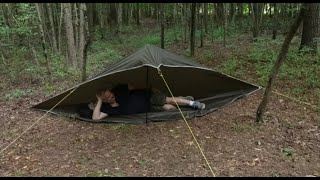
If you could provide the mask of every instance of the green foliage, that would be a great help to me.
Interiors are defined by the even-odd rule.
[[[12,44],[12,40],[16,40],[18,44],[19,43],[23,42],[21,41],[26,41],[34,35],[36,34],[37,23],[38,22],[34,20],[37,19],[35,7],[35,5],[31,3],[17,3],[15,7],[16,11],[16,15],[11,15],[13,16],[9,18],[13,18],[14,22],[10,27],[6,26],[0,26],[0,37],[5,43]],[[4,25],[4,18],[0,18],[0,23]]]
[[[116,50],[111,47],[111,45],[105,42],[101,41],[95,41],[91,46],[89,54],[88,52],[87,67],[87,71],[89,76],[97,74],[97,71],[99,71],[103,69],[106,65],[122,58],[122,56]]]
[[[210,30],[212,31],[211,34],[212,38],[218,40],[223,40],[224,36],[224,32],[226,38],[230,38],[238,36],[241,32],[238,26],[232,24],[228,24],[230,25],[227,25],[225,31],[223,26],[213,27],[214,28]],[[200,38],[200,31],[199,29],[196,33],[196,38]]]
[[[225,61],[224,62],[222,66],[222,71],[226,73],[226,74],[235,75],[237,74],[235,74],[238,68],[239,64],[238,60],[239,61],[236,57],[232,57],[230,58],[229,58]]]
[[[5,100],[10,100],[8,101],[15,100],[16,100],[28,95],[33,91],[31,89],[27,89],[21,90],[23,89],[16,89],[14,90],[13,90],[5,94],[4,99]]]
[[[212,51],[210,50],[204,50],[204,53],[203,54],[205,58],[205,60],[209,61],[213,59],[214,57],[214,55]]]

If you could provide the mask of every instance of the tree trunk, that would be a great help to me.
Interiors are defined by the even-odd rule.
[[[164,28],[165,24],[164,11],[164,5],[162,2],[160,5],[160,13],[161,29],[161,48],[164,49]]]
[[[64,13],[63,9],[63,5],[61,4],[60,10],[61,8],[60,13],[59,23],[58,32],[58,39],[59,53],[62,54],[62,32],[61,34],[63,22],[63,15],[64,15],[63,11]]]
[[[217,13],[216,16],[216,20],[217,24],[221,26],[221,24],[222,26],[224,22],[222,18],[220,18],[224,16],[224,8],[225,4],[223,3],[217,3],[217,7],[216,12]]]
[[[196,8],[196,3],[192,3],[191,6],[191,24],[190,39],[190,56],[193,57],[195,53],[194,54],[195,48],[195,24]]]
[[[189,13],[188,8],[188,4],[186,3],[183,4],[184,16],[183,15],[184,19],[183,17],[184,31],[184,43],[188,42],[187,41],[188,24],[189,20],[188,15],[189,15],[188,11]]]
[[[178,22],[177,19],[177,3],[174,3],[173,6],[174,6],[173,11],[173,22],[174,36],[174,42],[178,42],[177,33],[177,25],[178,27],[177,22]]]
[[[135,13],[136,17],[135,15],[136,19],[136,25],[139,26],[140,26],[140,7],[139,9],[140,5],[139,3],[136,3],[136,12],[135,10],[136,14]]]
[[[80,2],[79,13],[79,33],[78,31],[79,37],[79,46],[77,48],[78,52],[77,53],[77,58],[79,63],[79,67],[83,67],[84,65],[84,61],[83,57],[85,42],[85,27],[84,13],[86,6],[81,3]]]
[[[317,41],[314,39],[317,37],[318,25],[318,20],[319,4],[317,3],[303,3],[303,7],[306,10],[303,19],[303,25],[302,36],[299,51],[301,51],[304,47],[311,48],[312,52],[315,53],[317,52]]]
[[[42,43],[42,46],[45,59],[47,71],[47,77],[50,85],[52,83],[51,72],[48,58],[47,53],[46,43],[44,34],[43,25],[42,27],[43,23],[43,22],[41,14],[41,9],[40,11],[39,3],[36,3],[36,7],[38,15],[39,21],[39,26]]]
[[[86,73],[87,57],[87,53],[88,47],[91,41],[90,38],[89,25],[88,21],[87,8],[85,3],[81,3],[80,6],[80,48],[78,49],[81,49],[79,53],[81,54],[80,57],[81,57],[82,67],[82,72],[81,79],[83,83],[86,79]]]
[[[237,18],[237,19],[241,19],[243,16],[243,3],[237,3],[237,16],[236,14]]]
[[[256,41],[258,36],[259,36],[261,29],[262,16],[263,16],[264,3],[251,3],[252,9],[252,15],[254,23],[253,28],[253,37],[254,41]]]
[[[202,13],[200,16],[200,45],[201,49],[204,45],[203,46],[204,36],[204,31],[203,33],[204,26],[203,28],[204,24],[203,26],[204,22],[202,21],[204,21],[204,17]]]
[[[124,4],[120,3],[118,5],[118,11],[117,9],[118,17],[118,32],[119,34],[122,30],[122,13],[123,5]]]
[[[74,67],[76,67],[77,63],[76,62],[77,58],[76,53],[76,49],[74,35],[74,31],[72,23],[71,6],[71,4],[69,3],[62,3],[64,10],[64,14],[65,14],[64,18],[66,33],[67,43],[68,57],[68,61],[69,59],[68,65],[70,65]]]
[[[58,50],[57,44],[56,33],[55,26],[53,18],[52,9],[52,7],[50,3],[47,3],[48,15],[50,23],[51,31],[51,37],[53,45],[54,52],[56,52],[57,54]]]
[[[77,3],[74,3],[74,6],[72,15],[73,15],[75,16],[71,19],[74,19],[74,23],[72,23],[74,27],[74,31],[75,47],[77,49],[79,49],[79,40],[80,42],[79,37],[79,19],[78,10]],[[78,62],[81,63],[81,61]]]
[[[227,5],[223,6],[223,17],[222,15],[223,19],[223,37],[224,47],[226,47],[226,34],[227,20],[227,11],[226,10],[227,6],[225,6]]]
[[[278,14],[277,10],[278,11],[277,7],[277,3],[272,3],[274,8],[274,11],[272,19],[272,23],[273,27],[272,30],[273,28],[272,33],[272,39],[275,40],[277,35],[277,29],[279,24],[277,18],[278,20]]]
[[[204,12],[204,20],[203,18],[204,26],[205,34],[209,33],[208,32],[208,3],[203,3],[204,7],[203,6]]]
[[[272,90],[272,85],[275,79],[282,64],[286,58],[290,43],[302,21],[304,14],[304,8],[301,8],[300,14],[299,15],[296,19],[292,26],[290,27],[290,31],[286,37],[279,54],[277,60],[274,65],[272,69],[271,73],[269,77],[268,83],[266,87],[262,101],[259,106],[256,113],[256,121],[260,123],[263,123],[263,117],[269,98],[270,94]]]

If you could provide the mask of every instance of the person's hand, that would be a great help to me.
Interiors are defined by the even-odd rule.
[[[101,97],[97,95],[96,95],[98,102],[103,100],[101,98]]]

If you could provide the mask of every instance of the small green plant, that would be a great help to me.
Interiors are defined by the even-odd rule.
[[[127,132],[130,128],[131,127],[127,124],[115,124],[111,126],[110,126],[112,130],[116,131]]]
[[[282,153],[286,156],[288,157],[291,156],[289,157],[293,156],[294,150],[293,148],[286,148],[282,149]]]
[[[139,160],[138,162],[140,166],[145,166],[146,165],[146,161],[144,160]]]

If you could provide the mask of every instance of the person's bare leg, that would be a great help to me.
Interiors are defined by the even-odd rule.
[[[164,110],[167,111],[171,110],[176,109],[176,106],[169,104],[164,104],[163,107]]]
[[[181,97],[175,97],[174,99],[171,97],[166,97],[166,103],[169,104],[176,106],[176,101],[178,105],[189,105],[190,101],[190,100],[185,99]],[[174,100],[175,98],[175,102]]]

